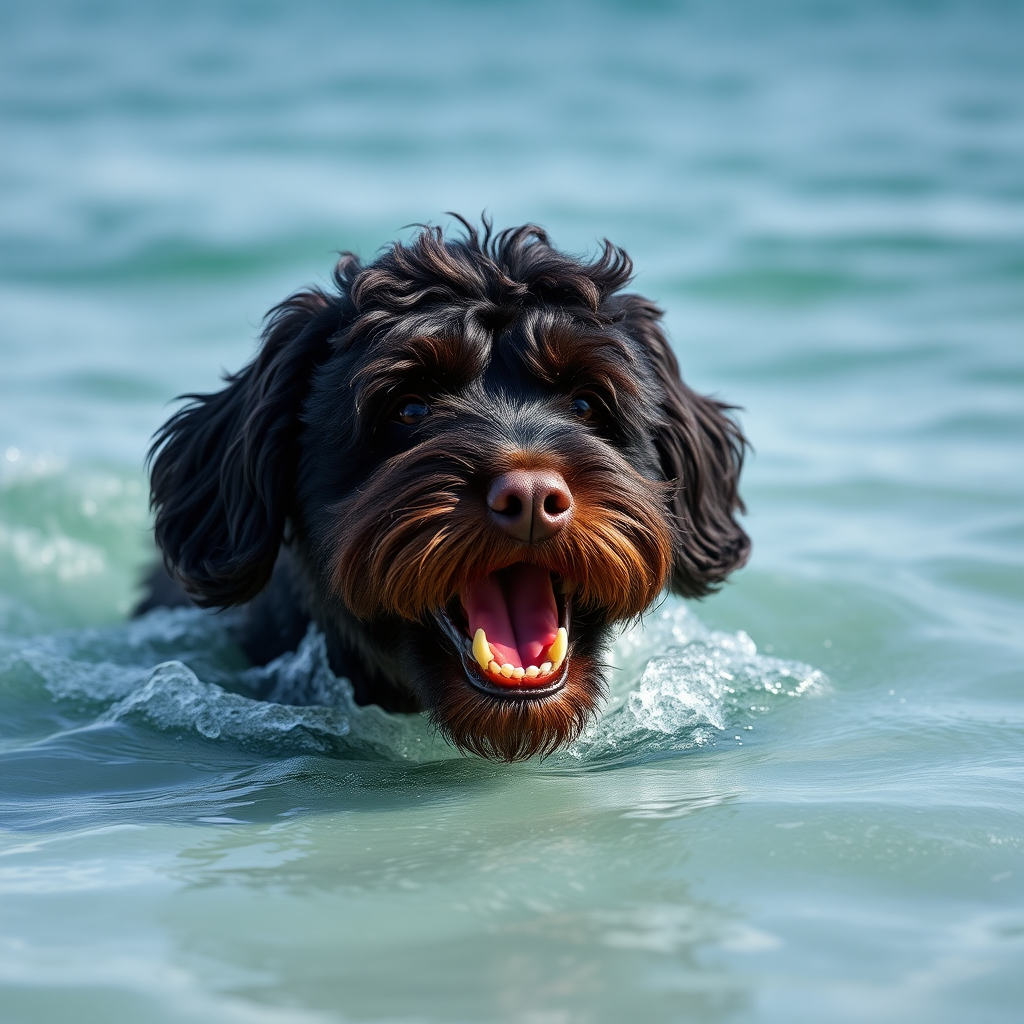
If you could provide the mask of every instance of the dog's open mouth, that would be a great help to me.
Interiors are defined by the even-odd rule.
[[[445,609],[437,613],[438,620],[460,653],[467,677],[474,686],[488,693],[505,697],[545,696],[561,688],[566,678],[569,656],[569,600],[562,593],[561,583],[547,568],[529,563],[517,563],[465,586]]]

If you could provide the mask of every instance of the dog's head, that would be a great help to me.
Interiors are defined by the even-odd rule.
[[[576,736],[595,708],[603,687],[601,659],[612,625],[641,615],[667,586],[685,596],[703,596],[746,559],[750,543],[733,516],[743,508],[736,489],[745,441],[723,405],[683,385],[653,303],[621,290],[631,277],[630,259],[609,243],[592,263],[557,252],[541,229],[530,225],[493,235],[464,223],[465,234],[456,240],[425,228],[410,245],[396,244],[368,266],[345,254],[335,270],[335,289],[300,292],[272,311],[257,358],[216,394],[196,396],[163,427],[154,444],[152,478],[157,537],[170,571],[200,605],[221,607],[249,602],[266,586],[283,540],[312,580],[314,618],[342,638],[372,670],[408,692],[457,746],[506,761],[544,753]]]

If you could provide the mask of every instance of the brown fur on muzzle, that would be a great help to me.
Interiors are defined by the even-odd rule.
[[[671,564],[672,541],[665,517],[666,484],[644,479],[619,457],[606,451],[601,459],[576,456],[576,460],[528,459],[521,453],[497,462],[496,469],[533,464],[560,469],[573,495],[574,509],[570,525],[542,544],[526,546],[491,525],[482,495],[447,451],[453,440],[448,436],[436,440],[433,451],[404,452],[379,468],[367,485],[335,506],[331,584],[349,609],[362,619],[390,613],[413,621],[446,606],[465,584],[519,561],[535,561],[558,575],[577,607],[600,611],[608,623],[637,616],[653,602],[665,585]]]

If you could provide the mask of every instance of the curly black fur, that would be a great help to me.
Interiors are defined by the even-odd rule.
[[[258,356],[216,393],[195,395],[158,431],[150,452],[155,534],[167,571],[193,602],[205,607],[249,606],[243,645],[258,663],[293,647],[311,619],[325,632],[333,670],[352,679],[358,699],[398,710],[426,709],[443,733],[462,748],[507,761],[550,750],[575,736],[596,708],[604,684],[599,666],[613,623],[641,614],[666,586],[687,597],[704,596],[747,559],[750,542],[734,517],[744,508],[736,490],[746,443],[727,406],[685,386],[652,302],[622,291],[633,271],[628,255],[608,242],[590,263],[559,252],[535,224],[493,233],[486,219],[482,231],[462,219],[463,235],[447,238],[439,228],[423,228],[410,244],[395,243],[368,266],[348,252],[337,263],[331,288],[298,292],[269,313]],[[461,583],[518,561],[540,562],[562,578],[574,604],[570,671],[561,691],[538,699],[504,698],[474,688],[433,615],[456,598]],[[525,544],[501,532],[487,516],[486,491],[498,474],[523,467],[557,470],[573,492],[576,510],[570,528],[539,544]],[[411,395],[423,401],[430,414],[410,424],[395,415]],[[582,423],[571,404],[584,395],[593,413]],[[143,607],[174,600],[158,587]]]

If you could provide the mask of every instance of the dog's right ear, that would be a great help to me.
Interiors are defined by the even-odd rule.
[[[155,537],[169,572],[197,604],[206,607],[226,607],[251,601],[269,581],[280,546],[294,488],[301,409],[314,368],[329,356],[331,339],[341,327],[342,301],[315,289],[292,296],[269,313],[260,351],[244,370],[226,377],[227,386],[219,392],[181,396],[190,400],[158,430],[148,456],[151,467],[151,506],[155,511]]]
[[[744,564],[750,553],[750,540],[735,518],[745,508],[737,490],[747,442],[739,427],[728,414],[731,407],[712,398],[698,394],[682,382],[676,357],[659,325],[662,313],[654,304],[638,295],[626,294],[615,297],[626,330],[646,348],[661,390],[655,439],[666,481],[673,483],[671,510],[674,522],[673,561],[670,582],[672,591],[686,597],[701,597],[713,591],[730,573]]]

